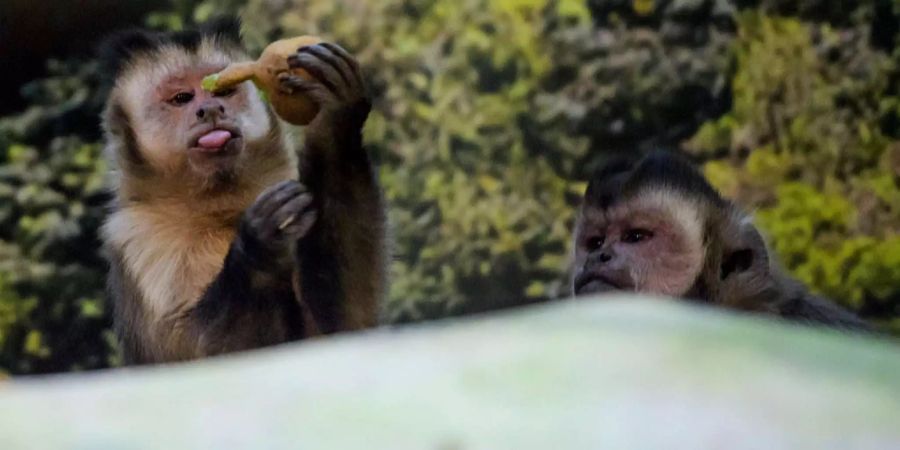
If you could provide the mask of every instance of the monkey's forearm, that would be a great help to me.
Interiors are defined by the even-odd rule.
[[[346,50],[329,42],[299,48],[296,53],[288,57],[288,66],[305,70],[312,79],[295,76],[284,76],[281,87],[289,92],[302,92],[318,103],[319,111],[306,130],[306,145],[300,159],[300,180],[313,193],[319,217],[310,232],[297,241],[297,254],[299,282],[298,300],[309,309],[319,332],[327,333],[371,326],[376,323],[377,305],[385,285],[385,231],[383,202],[369,156],[363,149],[361,131],[371,108],[371,102],[359,64]]]
[[[290,280],[290,263],[279,261],[262,248],[261,244],[246,231],[242,229],[233,243],[227,255],[222,269],[205,291],[194,307],[180,318],[184,321],[185,337],[195,345],[198,356],[203,356],[259,347],[300,338],[290,335],[303,327],[286,323],[300,320],[299,305],[295,303]]]
[[[362,146],[362,139],[360,130],[336,130],[328,140],[315,135],[308,141],[300,165],[300,178],[318,201],[320,217],[327,220],[348,219],[352,222],[361,220],[365,226],[380,224],[383,220],[383,202],[372,163],[368,154]],[[350,216],[334,217],[335,213],[349,214]]]
[[[299,296],[310,311],[322,333],[369,327],[375,324],[379,299],[384,289],[385,277],[385,219],[384,204],[371,161],[363,148],[360,130],[351,127],[332,131],[326,135],[314,134],[308,138],[300,166],[300,178],[316,199],[319,218],[311,231],[298,242],[297,253],[299,272],[301,279]]]

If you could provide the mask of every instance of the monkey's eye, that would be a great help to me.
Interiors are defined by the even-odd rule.
[[[184,105],[192,101],[194,97],[194,94],[190,92],[179,92],[172,97],[169,101],[172,105],[180,106]]]
[[[621,239],[623,242],[630,243],[637,243],[649,239],[653,237],[653,233],[648,230],[636,228],[634,229],[630,229],[624,232]]]
[[[588,239],[585,244],[588,251],[593,251],[601,248],[605,240],[605,236],[595,236]]]
[[[223,89],[215,92],[213,96],[220,97],[228,97],[232,95],[237,91],[237,87],[230,87],[232,88]]]

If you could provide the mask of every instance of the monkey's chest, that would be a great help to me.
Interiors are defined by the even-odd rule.
[[[231,226],[202,226],[184,221],[180,223],[176,218],[140,217],[116,217],[108,223],[106,229],[108,240],[120,250],[129,273],[137,282],[145,308],[158,317],[195,304],[223,267],[225,258],[236,233]]]
[[[180,271],[186,278],[185,288],[193,293],[192,298],[198,298],[222,269],[231,241],[234,236],[234,232],[221,232],[215,234],[211,233],[198,237],[187,237],[182,241],[182,245],[173,252],[178,254],[175,264],[179,267]]]

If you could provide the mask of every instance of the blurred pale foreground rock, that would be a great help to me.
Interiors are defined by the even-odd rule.
[[[655,449],[900,448],[900,346],[893,342],[787,325],[664,301],[630,298],[562,302],[472,318],[382,330],[168,367],[13,380],[0,386],[0,449],[346,449]]]

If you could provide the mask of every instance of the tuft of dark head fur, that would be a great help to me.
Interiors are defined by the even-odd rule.
[[[586,190],[585,198],[590,204],[606,209],[620,199],[628,197],[647,187],[658,187],[670,191],[676,191],[709,202],[718,207],[725,207],[725,202],[715,189],[710,185],[702,174],[686,159],[672,152],[664,151],[654,151],[641,158],[624,158],[616,159],[605,165],[593,174]]]
[[[164,46],[175,46],[183,48],[190,52],[195,52],[204,38],[211,38],[240,47],[242,43],[240,18],[233,16],[223,16],[214,18],[192,29],[178,32],[157,32],[140,29],[132,29],[122,30],[112,34],[101,44],[97,52],[102,68],[101,73],[111,81],[116,79],[126,65],[137,57],[151,52]]]
[[[617,157],[608,162],[592,174],[585,195],[585,200],[594,206],[604,209],[609,208],[616,200],[620,198],[623,185],[631,171],[633,170],[637,161],[633,158]]]

